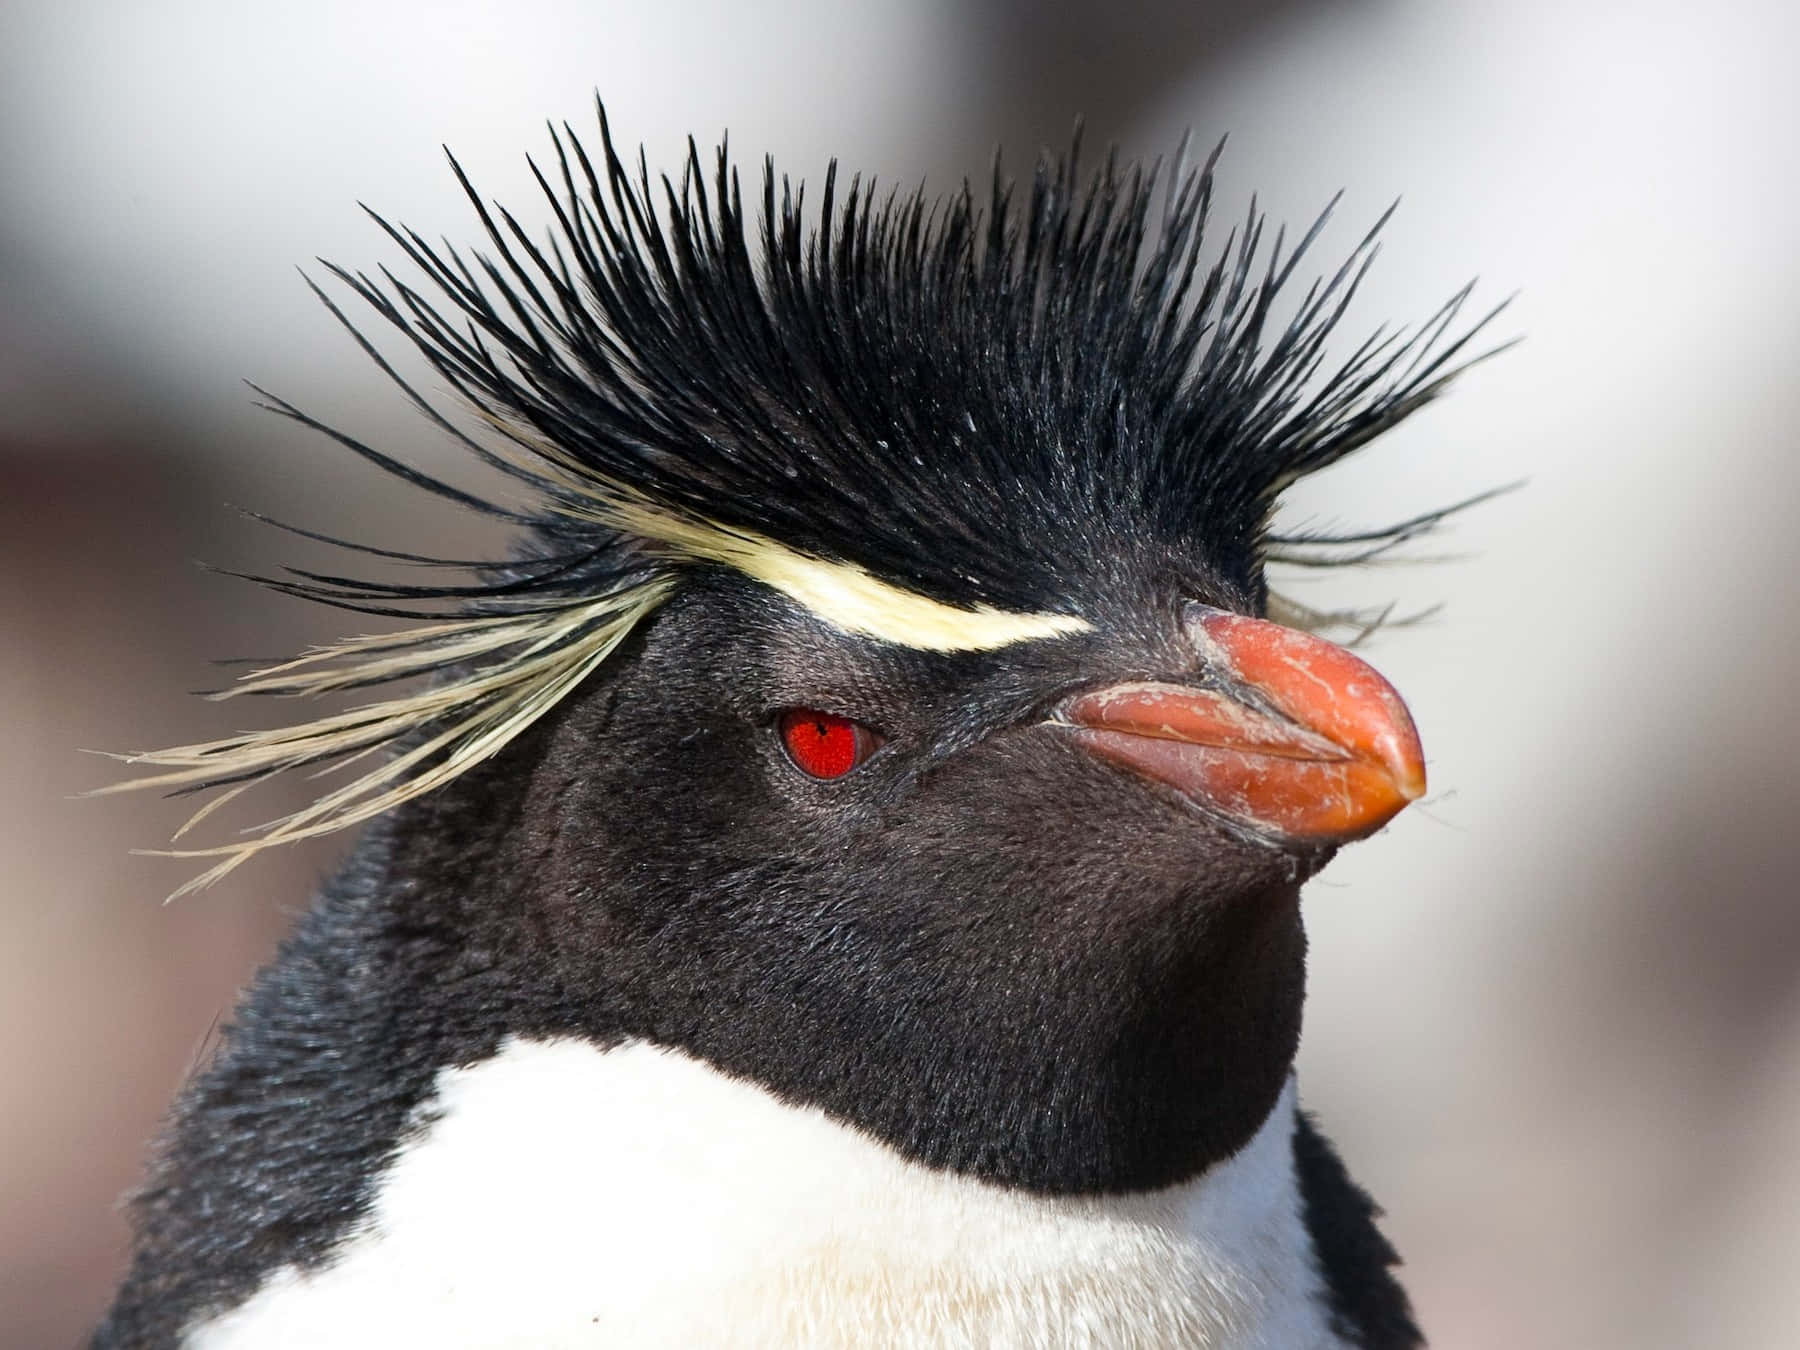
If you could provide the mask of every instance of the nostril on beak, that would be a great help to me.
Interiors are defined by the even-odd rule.
[[[1191,633],[1204,633],[1203,623],[1208,617],[1222,614],[1227,612],[1217,607],[1198,600],[1188,600],[1182,603],[1181,617],[1184,628]]]
[[[1215,638],[1212,629],[1221,621],[1235,616],[1232,611],[1197,600],[1187,600],[1182,604],[1181,617],[1184,634],[1191,645],[1203,667],[1215,671],[1230,668],[1229,658]]]
[[[1185,625],[1191,628],[1199,626],[1206,617],[1226,612],[1219,608],[1198,600],[1186,600],[1182,607],[1182,618]]]

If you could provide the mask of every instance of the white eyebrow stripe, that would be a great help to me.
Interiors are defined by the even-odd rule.
[[[1066,614],[1013,612],[984,605],[968,608],[947,604],[877,578],[859,566],[809,557],[754,533],[677,517],[638,503],[620,503],[612,513],[623,528],[690,558],[721,563],[788,596],[810,613],[843,632],[870,637],[912,649],[939,652],[995,650],[1013,644],[1091,631],[1093,625],[1085,618]]]

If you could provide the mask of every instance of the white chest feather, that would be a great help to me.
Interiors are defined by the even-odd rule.
[[[627,1347],[1106,1346],[1306,1350],[1340,1345],[1326,1329],[1292,1169],[1293,1083],[1243,1152],[1191,1182],[1155,1193],[1088,1199],[1034,1197],[920,1167],[816,1111],[794,1108],[685,1056],[636,1042],[607,1052],[582,1042],[510,1043],[491,1061],[442,1073],[431,1123],[380,1179],[373,1219],[323,1271],[279,1271],[245,1304],[190,1331],[191,1350],[316,1346]]]

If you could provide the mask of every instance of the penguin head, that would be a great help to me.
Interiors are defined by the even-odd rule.
[[[415,621],[399,634],[346,642],[248,676],[236,692],[306,695],[425,677],[421,688],[306,724],[140,757],[166,771],[135,784],[234,790],[271,774],[389,751],[376,765],[249,841],[193,851],[226,871],[267,845],[388,815],[419,897],[474,887],[535,952],[522,998],[537,1029],[671,1044],[847,1121],[929,1164],[1050,1192],[1140,1188],[1187,1177],[1248,1141],[1285,1082],[1299,1031],[1304,943],[1297,891],[1340,844],[1375,830],[1424,788],[1419,745],[1402,702],[1371,666],[1295,624],[1306,612],[1271,595],[1263,571],[1285,552],[1408,539],[1442,514],[1343,540],[1276,536],[1269,517],[1286,485],[1341,458],[1442,392],[1472,331],[1448,338],[1461,297],[1410,336],[1374,337],[1329,366],[1324,351],[1372,245],[1273,315],[1318,225],[1291,250],[1254,215],[1216,251],[1207,236],[1213,165],[1158,176],[1108,161],[1084,181],[1075,154],[1042,161],[1023,195],[1005,180],[937,203],[826,178],[817,211],[765,166],[759,210],[747,211],[729,157],[657,186],[616,156],[603,120],[600,157],[563,138],[546,189],[558,228],[546,247],[473,194],[494,251],[477,265],[386,225],[430,287],[333,272],[413,345],[474,416],[458,423],[403,386],[508,492],[488,498],[418,472],[270,395],[270,404],[428,492],[514,524],[520,547],[456,585],[291,575],[277,589]],[[486,861],[444,833],[458,797],[507,804]]]

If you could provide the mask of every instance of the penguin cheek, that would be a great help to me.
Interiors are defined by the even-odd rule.
[[[955,934],[960,943],[989,934],[1019,962],[1029,954],[1091,945],[1130,946],[1157,939],[1217,891],[1280,880],[1286,867],[1262,849],[1247,849],[1216,824],[1191,813],[1181,814],[1139,792],[1121,792],[1117,773],[1055,736],[1025,728],[994,736],[938,764],[906,801],[887,814],[856,867],[889,880],[886,902],[919,911],[918,922]]]
[[[1034,929],[1049,938],[1130,948],[1159,943],[1187,945],[1225,909],[1290,905],[1302,881],[1325,859],[1281,850],[1182,800],[1148,791],[1048,728],[1031,728],[999,739],[982,809],[994,877],[1031,913]]]

